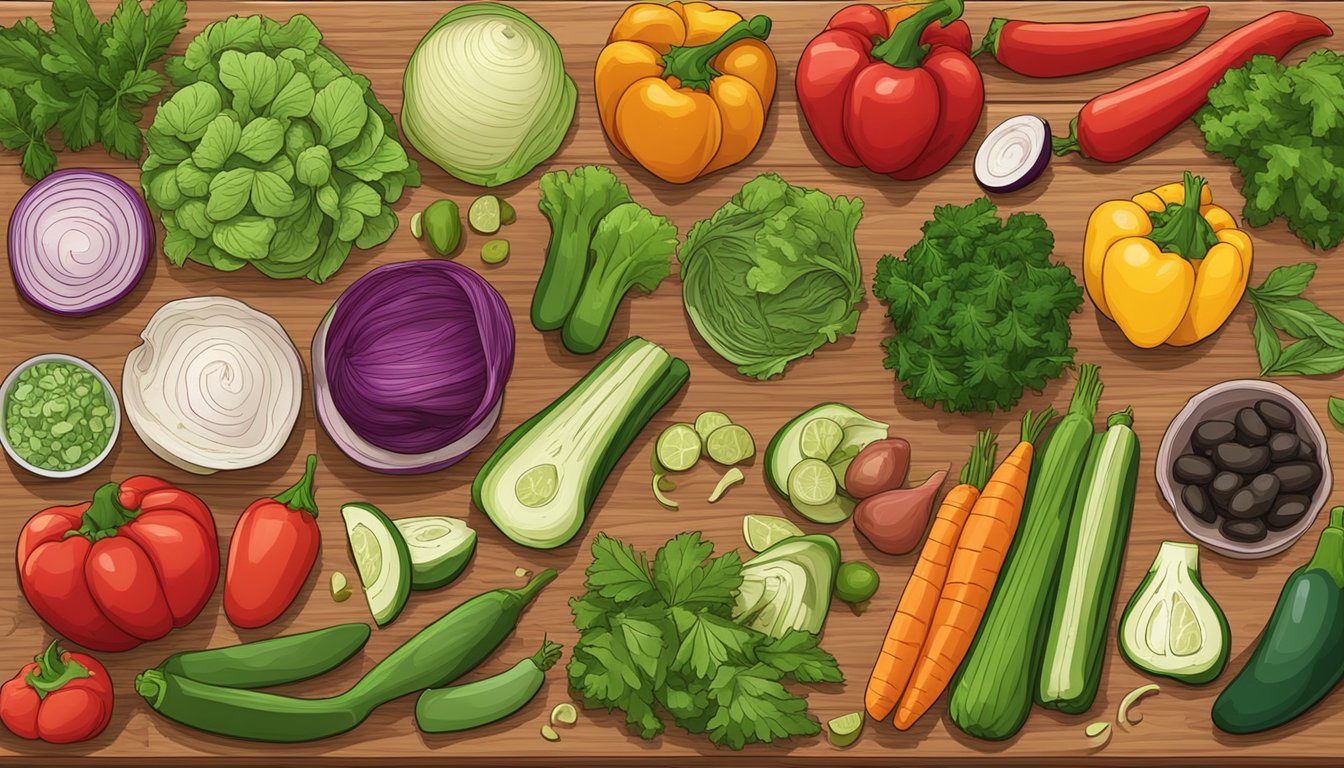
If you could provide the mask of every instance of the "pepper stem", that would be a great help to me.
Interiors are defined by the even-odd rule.
[[[674,46],[662,58],[664,66],[663,78],[676,78],[682,87],[708,91],[710,81],[721,74],[712,67],[712,61],[729,46],[747,39],[766,40],[773,25],[769,17],[758,15],[748,20],[739,21],[723,32],[716,40],[698,46]]]
[[[939,21],[945,26],[960,17],[964,9],[964,0],[936,0],[897,23],[888,37],[874,46],[871,52],[873,57],[897,68],[910,69],[920,65],[929,47],[922,44],[921,39],[924,29],[934,22]]]
[[[1183,203],[1169,205],[1162,211],[1149,214],[1152,230],[1148,237],[1165,252],[1174,253],[1186,259],[1201,259],[1218,241],[1213,229],[1200,213],[1200,198],[1206,180],[1186,171],[1183,180]]]
[[[305,472],[298,482],[290,488],[274,497],[275,501],[285,505],[293,510],[306,512],[315,517],[319,514],[314,495],[314,483],[317,458],[315,454],[311,454],[307,457]]]
[[[93,542],[114,535],[121,526],[135,519],[138,512],[124,507],[119,503],[120,487],[117,483],[108,483],[101,486],[95,491],[89,508],[83,513],[81,527],[65,532],[65,537],[82,536]]]
[[[25,678],[25,683],[35,690],[40,699],[44,699],[49,693],[58,690],[71,680],[90,677],[91,673],[85,666],[73,660],[66,661],[62,657],[64,652],[59,646],[59,640],[54,640],[45,650],[34,659],[38,666],[37,671],[29,673]]]
[[[1303,571],[1319,569],[1328,574],[1338,587],[1344,588],[1344,506],[1337,506],[1331,509],[1329,524],[1322,532],[1312,559],[1303,567]]]
[[[996,54],[1001,32],[1008,21],[1008,19],[997,17],[991,19],[986,33],[978,47],[974,49],[970,55],[973,59],[983,53],[988,52],[992,55]]]

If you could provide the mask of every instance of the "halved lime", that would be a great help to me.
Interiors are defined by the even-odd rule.
[[[856,742],[862,733],[865,721],[863,712],[853,712],[827,721],[828,739],[833,746],[840,747],[847,747]]]
[[[500,229],[502,215],[501,200],[494,195],[488,194],[475,199],[470,206],[468,212],[468,223],[473,230],[482,234],[494,234]]]
[[[748,547],[753,551],[758,553],[785,539],[803,535],[803,531],[790,521],[783,517],[754,514],[743,517],[743,536]]]
[[[656,458],[663,467],[670,471],[684,471],[693,467],[700,457],[702,449],[701,439],[691,424],[678,423],[670,426],[663,431],[658,438],[655,445]]]
[[[805,457],[826,461],[840,444],[843,438],[843,430],[839,424],[829,418],[819,417],[811,420],[804,425],[800,435],[800,450]]]
[[[745,461],[753,456],[755,452],[754,442],[750,434],[743,426],[730,424],[718,428],[711,432],[705,442],[705,449],[711,460],[721,464],[730,466]]]
[[[837,491],[836,478],[829,465],[820,459],[805,458],[792,469],[787,480],[787,486],[790,498],[809,506],[817,506],[825,504],[835,498]]]
[[[879,577],[876,571],[866,563],[855,561],[849,561],[841,564],[837,572],[834,593],[841,601],[851,604],[859,604],[872,598],[879,586]]]
[[[717,411],[705,411],[697,416],[694,423],[694,428],[703,440],[707,440],[709,435],[715,430],[721,427],[731,424],[731,419],[726,415]]]
[[[1173,655],[1181,657],[1192,655],[1199,651],[1204,643],[1204,634],[1194,611],[1181,593],[1177,592],[1172,595],[1172,611],[1170,623],[1170,650]]]
[[[555,496],[558,488],[558,469],[554,464],[546,463],[532,467],[519,476],[515,484],[515,494],[519,502],[523,505],[530,508],[537,508],[543,506]]]

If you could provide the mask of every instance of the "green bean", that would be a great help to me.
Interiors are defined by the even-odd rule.
[[[544,682],[545,674],[561,657],[561,645],[543,639],[542,647],[535,655],[519,662],[505,672],[474,682],[456,686],[426,690],[418,697],[415,713],[417,726],[423,731],[433,733],[462,731],[486,725],[514,714],[534,698]]]
[[[156,668],[161,673],[202,683],[230,688],[263,688],[312,678],[339,666],[363,648],[370,636],[370,627],[364,623],[348,623],[317,630],[214,649],[178,653],[168,657]]]

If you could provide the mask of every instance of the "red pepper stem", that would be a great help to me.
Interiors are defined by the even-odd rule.
[[[58,690],[71,680],[90,677],[91,673],[85,666],[72,659],[68,661],[62,658],[64,652],[59,646],[59,640],[54,640],[45,650],[34,659],[38,666],[37,670],[28,674],[24,681],[43,699],[50,693]]]
[[[996,54],[1000,35],[1004,27],[1008,22],[1007,18],[996,17],[991,19],[986,33],[978,47],[974,49],[970,55],[973,58],[987,52],[992,55]]]
[[[920,42],[924,29],[935,21],[940,21],[944,26],[959,18],[964,10],[964,0],[935,0],[896,24],[890,36],[875,45],[871,52],[871,56],[896,68],[911,69],[920,66],[929,48]]]
[[[119,501],[120,487],[118,483],[108,483],[101,486],[95,491],[89,508],[83,513],[81,527],[65,532],[65,537],[82,536],[94,542],[115,534],[119,528],[135,519],[138,513],[122,506]]]
[[[1087,156],[1082,150],[1080,145],[1078,131],[1078,117],[1074,117],[1070,122],[1069,132],[1068,136],[1063,138],[1057,137],[1051,137],[1053,155],[1062,156],[1072,152],[1076,152],[1085,157]]]
[[[298,482],[290,488],[274,497],[275,501],[285,505],[295,511],[304,511],[317,518],[318,510],[314,495],[314,483],[317,458],[315,454],[311,454],[307,457],[305,472]]]
[[[664,66],[663,79],[676,78],[682,87],[708,91],[710,82],[720,74],[712,65],[713,60],[729,46],[747,39],[766,40],[773,25],[769,17],[758,15],[748,20],[742,20],[729,27],[715,40],[698,46],[674,46],[662,58]]]

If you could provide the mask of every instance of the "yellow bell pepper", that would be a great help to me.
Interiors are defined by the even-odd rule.
[[[764,42],[770,32],[770,19],[761,15],[745,21],[740,15],[702,2],[674,3],[637,3],[628,7],[614,26],[595,66],[595,88],[601,124],[615,148],[667,182],[683,183],[744,160],[759,142],[775,89],[777,70],[774,55]]]
[[[1212,203],[1211,192],[1203,179],[1186,172],[1183,182],[1164,185],[1126,200],[1103,201],[1091,214],[1084,239],[1084,283],[1097,310],[1117,323],[1129,341],[1139,347],[1149,348],[1164,344],[1188,346],[1214,333],[1227,320],[1245,292],[1252,265],[1253,244],[1228,211]]]

